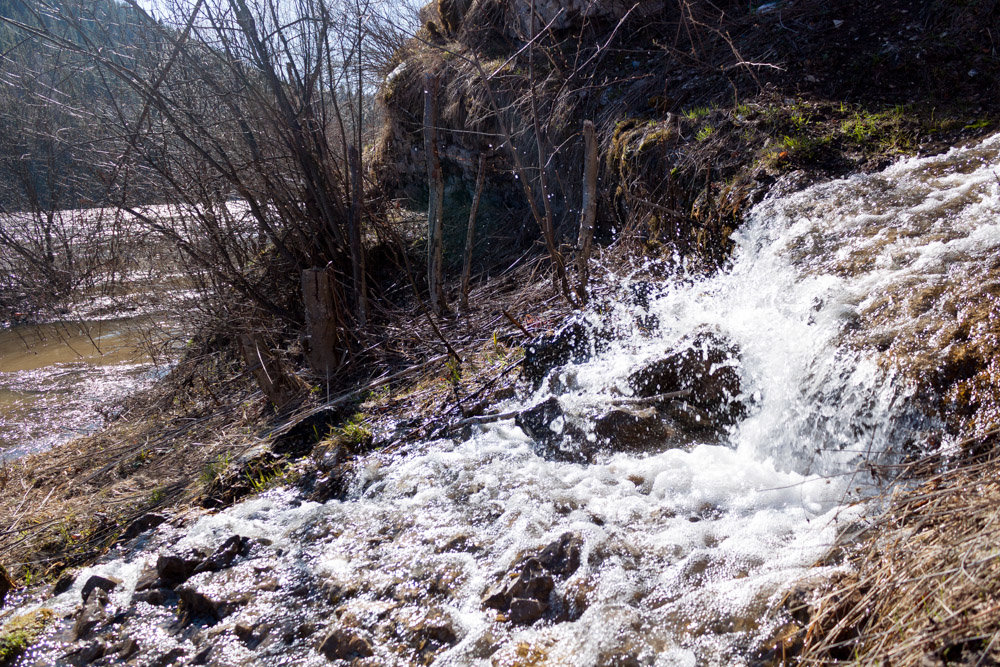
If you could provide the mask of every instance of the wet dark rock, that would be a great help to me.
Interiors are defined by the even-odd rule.
[[[226,540],[207,558],[198,564],[193,570],[193,574],[204,572],[214,572],[230,566],[237,557],[248,553],[251,542],[249,538],[237,535],[233,535]]]
[[[551,397],[545,401],[522,412],[515,419],[515,423],[532,439],[541,450],[540,454],[550,459],[571,462],[588,462],[592,453],[593,447],[586,437],[586,433],[577,420],[567,415],[555,397]]]
[[[184,554],[168,554],[159,556],[155,566],[160,586],[172,588],[186,581],[193,575],[196,569],[203,559],[197,552],[189,552]],[[144,576],[141,581],[144,585],[147,580]]]
[[[513,620],[511,613],[514,602],[518,599],[518,621],[513,622],[530,624],[539,619],[548,607],[550,595],[554,587],[554,580],[537,558],[527,558],[510,576],[506,577],[488,590],[483,600],[483,606],[506,613],[509,620]],[[523,600],[534,600],[538,605],[527,605]],[[536,616],[531,615],[537,606],[542,611]]]
[[[244,606],[263,591],[274,591],[278,584],[269,576],[255,582],[253,586],[248,585],[246,581],[238,577],[232,569],[226,571],[202,574],[177,587],[176,592],[179,597],[183,620],[190,621],[196,618],[204,618],[216,621],[220,621]]]
[[[352,478],[352,467],[346,463],[342,463],[324,472],[317,473],[315,481],[307,491],[307,499],[317,502],[325,502],[333,499],[342,500],[346,498]]]
[[[99,641],[94,641],[82,647],[76,657],[79,664],[89,664],[105,656],[107,648],[103,642]]]
[[[330,604],[336,605],[347,599],[351,598],[357,595],[359,591],[358,583],[352,580],[348,582],[337,580],[329,580],[322,583],[321,590],[324,596]]]
[[[656,409],[651,407],[644,408],[618,407],[599,417],[594,423],[594,432],[600,445],[614,451],[639,452],[665,449],[664,445],[681,445],[684,440],[682,431],[675,425],[665,420]]]
[[[404,643],[418,655],[422,664],[430,664],[433,660],[435,655],[456,642],[458,638],[451,617],[439,608],[432,608],[415,618],[408,618],[396,627],[396,635],[402,637]]]
[[[529,625],[540,619],[544,614],[548,607],[548,603],[532,598],[513,598],[510,604],[508,614],[508,620],[515,624],[525,625]]]
[[[107,593],[109,593],[122,584],[122,580],[114,577],[106,577],[98,575],[91,575],[84,584],[81,590],[81,598],[86,601],[90,593],[96,589],[100,589]]]
[[[149,591],[161,588],[172,589],[185,582],[197,573],[214,572],[230,567],[237,557],[247,555],[252,545],[252,540],[242,536],[232,535],[210,554],[193,550],[178,554],[166,554],[158,556],[155,568],[148,568],[140,575],[135,588],[136,592]]]
[[[55,596],[62,594],[71,588],[76,579],[76,574],[69,572],[63,572],[57,580],[50,591],[50,595]]]
[[[156,566],[147,566],[140,574],[136,582],[134,591],[144,591],[154,589],[163,585],[158,570]]]
[[[121,536],[122,540],[129,540],[134,538],[147,531],[157,527],[167,521],[167,517],[156,513],[147,513],[135,519],[126,527]]]
[[[660,394],[686,390],[691,392],[683,401],[706,413],[710,419],[708,423],[701,424],[701,428],[710,428],[715,425],[723,426],[733,423],[745,414],[745,408],[738,400],[741,390],[740,378],[734,363],[738,356],[738,350],[712,332],[703,332],[691,338],[683,348],[647,365],[631,374],[629,383],[637,397],[650,397]]]
[[[522,376],[536,386],[552,369],[571,363],[579,363],[587,360],[595,353],[606,347],[609,337],[606,332],[596,331],[579,317],[570,317],[556,333],[551,336],[537,338],[526,346],[524,360],[522,364]]]
[[[127,660],[136,654],[141,648],[139,644],[134,638],[128,637],[121,641],[121,643],[115,647],[119,660]]]
[[[0,609],[4,604],[6,597],[10,591],[14,589],[15,585],[5,568],[0,564]]]
[[[179,664],[180,660],[186,655],[186,651],[182,648],[176,647],[161,655],[147,663],[148,667],[166,667],[172,664]]]
[[[134,602],[144,602],[156,606],[163,605],[175,600],[177,596],[172,589],[163,587],[154,587],[135,592],[132,598]]]
[[[330,660],[344,660],[369,657],[374,655],[370,641],[365,638],[355,629],[337,625],[330,629],[317,646],[317,650]]]
[[[106,620],[108,615],[106,607],[109,601],[107,592],[100,588],[95,588],[91,592],[82,606],[77,611],[71,631],[71,641],[87,638],[97,626]]]
[[[583,542],[581,538],[573,533],[568,532],[561,535],[559,539],[546,546],[537,556],[539,563],[548,571],[558,576],[567,577],[573,574],[580,567]]]

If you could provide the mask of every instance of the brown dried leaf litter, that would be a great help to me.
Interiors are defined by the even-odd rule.
[[[857,569],[818,589],[800,661],[804,664],[880,664],[897,666],[958,664],[986,665],[1000,662],[1000,467],[993,457],[931,476],[912,490],[897,492],[874,534],[850,557]]]

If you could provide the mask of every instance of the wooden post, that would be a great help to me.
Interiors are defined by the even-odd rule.
[[[485,168],[485,153],[480,154],[475,192],[471,207],[467,230],[461,287],[460,308],[464,311],[468,311],[468,296],[471,273],[471,264],[474,242],[475,225],[479,205],[484,184]]]
[[[598,150],[594,123],[586,119],[583,130],[585,145],[581,214],[577,245],[577,262],[578,274],[577,295],[582,306],[587,300],[587,288],[589,277],[589,262],[592,246],[594,228],[596,217],[598,162]]]
[[[354,145],[350,145],[348,151],[351,179],[350,238],[350,250],[351,254],[355,300],[358,311],[358,326],[363,329],[367,326],[367,317],[368,307],[367,296],[365,255],[361,237],[361,218],[363,198],[363,183],[361,177],[361,166],[360,153]]]
[[[429,191],[428,214],[428,257],[427,261],[428,285],[431,309],[436,314],[440,314],[447,308],[443,290],[443,231],[442,227],[443,201],[443,180],[437,146],[437,96],[438,81],[436,75],[424,73],[424,139]]]
[[[340,359],[339,312],[328,272],[323,269],[306,269],[301,272],[302,293],[309,341],[307,357],[313,372],[328,379],[339,365]]]

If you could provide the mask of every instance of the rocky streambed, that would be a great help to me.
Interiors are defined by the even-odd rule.
[[[872,471],[950,442],[949,418],[885,340],[913,343],[913,319],[932,311],[885,307],[886,299],[907,298],[904,284],[931,279],[947,294],[950,280],[995,257],[998,245],[1000,137],[941,156],[907,160],[877,174],[824,183],[758,205],[738,235],[731,265],[707,278],[677,267],[672,278],[656,285],[621,276],[614,294],[527,349],[521,392],[493,408],[493,417],[469,421],[448,435],[407,449],[358,454],[347,465],[336,447],[317,447],[299,484],[265,492],[219,512],[141,517],[103,560],[48,587],[9,592],[0,619],[7,630],[34,624],[33,642],[17,664],[406,665],[664,665],[747,664],[781,660],[766,645],[791,618],[784,602],[799,582],[828,576],[842,566],[830,552],[861,528],[872,498],[886,486]],[[922,348],[930,356],[950,353],[929,343]]]

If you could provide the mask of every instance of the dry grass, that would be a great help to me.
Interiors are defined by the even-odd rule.
[[[230,457],[260,441],[254,433],[263,421],[262,400],[245,389],[233,393],[226,404],[212,405],[203,415],[192,404],[165,411],[159,400],[167,393],[145,396],[146,403],[96,435],[81,438],[47,451],[4,464],[0,477],[0,552],[13,577],[26,582],[55,575],[64,568],[87,563],[107,550],[131,521],[148,512],[189,507],[202,488],[201,478],[206,466],[228,451]]]
[[[805,664],[882,664],[898,666],[952,664],[976,665],[995,664],[1000,660],[1000,508],[1000,469],[994,456],[930,476],[914,489],[897,492],[869,538],[851,557],[856,570],[822,587],[815,599],[801,660]]]

